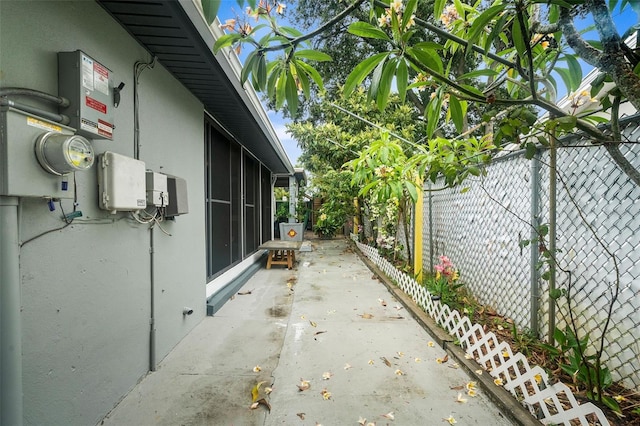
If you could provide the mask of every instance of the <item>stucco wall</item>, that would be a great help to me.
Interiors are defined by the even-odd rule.
[[[78,207],[84,215],[65,229],[47,234],[25,244],[20,253],[22,303],[23,375],[25,424],[88,425],[97,423],[149,369],[150,269],[150,230],[122,213],[113,215],[98,208],[96,166],[89,171],[77,174]],[[160,65],[141,74],[139,87],[141,159],[149,169],[179,176],[187,180],[189,197],[189,213],[161,225],[171,236],[156,228],[154,232],[155,294],[157,341],[157,361],[161,360],[205,315],[205,275],[203,131],[203,106]],[[0,86],[5,87],[26,87],[57,94],[57,52],[81,50],[111,69],[116,86],[120,81],[125,83],[120,106],[115,110],[114,141],[97,140],[92,143],[97,154],[107,150],[133,157],[133,69],[135,61],[150,61],[149,54],[94,1],[0,1]],[[50,213],[44,200],[21,198],[20,239],[25,241],[47,230],[61,226],[60,209]],[[196,310],[192,316],[183,317],[182,309],[186,305]],[[65,200],[62,205],[70,211],[71,201]]]

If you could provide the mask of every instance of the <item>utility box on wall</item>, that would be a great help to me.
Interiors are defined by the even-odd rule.
[[[138,211],[146,208],[146,170],[144,162],[119,154],[108,151],[98,156],[98,167],[99,205],[101,209],[108,210],[112,213],[119,211]]]
[[[36,141],[44,135],[65,135],[71,137],[76,132],[71,128],[12,108],[2,107],[0,111],[0,195],[13,196],[73,199],[74,195],[73,185],[68,185],[64,191],[63,178],[46,171],[39,163],[35,151]],[[73,180],[72,176],[66,179]]]
[[[91,139],[113,139],[114,120],[113,115],[113,88],[112,73],[109,69],[81,51],[77,50],[73,52],[58,52],[58,85],[59,96],[69,99],[70,105],[65,108],[60,108],[60,113],[70,116],[70,126],[77,128],[77,133]]]
[[[169,203],[165,212],[166,217],[174,217],[180,215],[189,213],[188,204],[187,184],[185,179],[175,176],[167,175],[167,187],[169,195]]]

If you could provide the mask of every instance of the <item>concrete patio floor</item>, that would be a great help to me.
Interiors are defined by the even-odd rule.
[[[158,370],[145,377],[104,420],[105,425],[358,425],[361,418],[379,425],[447,425],[451,416],[460,425],[515,425],[479,387],[475,398],[466,394],[465,385],[473,380],[452,357],[445,363],[435,362],[447,354],[442,348],[428,343],[435,340],[392,295],[367,267],[346,240],[312,240],[313,251],[299,254],[293,271],[282,267],[262,268],[212,317],[205,318],[158,366]],[[252,410],[252,388],[263,381],[258,399],[264,398],[270,405],[270,410],[263,404]],[[269,395],[264,394],[267,387],[273,388]],[[458,402],[459,393],[467,402]]]

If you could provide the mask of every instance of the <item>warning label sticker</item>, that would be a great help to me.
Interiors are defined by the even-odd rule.
[[[84,87],[89,90],[94,91],[94,61],[90,58],[85,55],[81,55],[82,61],[81,67],[82,71],[82,82]]]
[[[59,126],[31,117],[27,117],[27,124],[30,126],[38,128],[44,130],[59,132],[63,129]]]
[[[107,106],[103,103],[95,99],[88,96],[86,96],[86,102],[85,100],[86,106],[87,106],[104,114],[106,114],[107,110]]]
[[[99,134],[98,127],[97,123],[91,121],[84,118],[82,118],[81,121],[80,125],[81,129],[82,129],[95,134]]]
[[[112,139],[113,135],[113,124],[107,122],[99,119],[98,122],[98,133],[102,136],[109,137],[107,138]]]
[[[109,95],[109,70],[102,65],[94,61],[93,69],[94,75],[94,85],[96,90],[106,95]]]

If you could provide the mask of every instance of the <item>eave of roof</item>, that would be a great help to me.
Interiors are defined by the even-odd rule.
[[[242,86],[239,79],[241,64],[234,52],[228,49],[214,55],[212,47],[216,39],[223,34],[215,22],[212,26],[207,25],[201,11],[194,0],[95,0],[142,45],[193,94],[203,103],[205,108],[214,118],[236,141],[244,146],[274,173],[294,174],[294,170],[256,93],[249,84]]]

